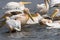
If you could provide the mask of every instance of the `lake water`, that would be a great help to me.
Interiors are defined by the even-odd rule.
[[[30,25],[23,28],[21,32],[10,33],[6,33],[8,30],[5,26],[1,28],[0,29],[0,40],[60,40],[60,29],[47,29],[43,27],[42,27],[38,24],[34,24],[36,25]],[[0,8],[4,7],[4,6],[7,2],[14,1],[18,1],[16,2],[23,1],[29,1],[33,3],[25,6],[31,9],[31,11],[35,11],[36,8],[36,4],[39,3],[39,4],[44,2],[42,1],[44,0],[0,0]],[[3,15],[5,10],[0,9],[0,17]]]

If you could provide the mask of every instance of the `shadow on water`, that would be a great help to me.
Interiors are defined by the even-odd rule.
[[[36,38],[38,36],[34,36],[37,34],[35,34],[38,30],[40,33],[41,28],[35,25],[30,25],[32,26],[24,27],[23,28],[21,32],[8,33],[5,33],[8,31],[6,27],[4,27],[0,28],[1,32],[0,31],[0,36],[2,36],[2,38],[6,38],[10,39],[8,38],[12,39],[11,38],[15,39],[20,38]],[[39,29],[40,29],[40,30],[39,31]]]

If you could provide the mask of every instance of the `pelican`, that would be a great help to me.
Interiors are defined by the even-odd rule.
[[[53,14],[49,16],[52,18],[54,18],[54,20],[60,18],[60,11],[59,13],[60,9],[60,0],[50,0],[50,6],[53,12],[54,9],[56,11],[52,13]],[[59,21],[57,20],[58,21],[54,21],[51,23],[47,23],[46,21],[46,25],[51,26],[46,28],[48,29],[52,29],[52,28],[56,29],[60,29],[60,19]]]
[[[3,9],[15,9],[13,8],[18,7],[20,6],[20,9],[23,10],[26,8],[25,5],[26,4],[31,4],[31,2],[10,2],[6,4],[7,5],[2,8]],[[14,5],[15,7],[13,7]],[[17,8],[17,9],[18,9],[19,8]]]
[[[25,25],[25,24],[36,24],[36,23],[39,23],[39,21],[41,18],[44,18],[40,16],[40,14],[37,13],[37,14],[32,14],[31,16],[29,10],[26,10],[24,4],[22,2],[10,2],[6,4],[6,6],[3,9],[7,9],[7,11],[5,12],[5,15],[2,17],[1,17],[6,19],[6,23],[9,29],[10,29],[10,31],[16,30],[16,31],[21,31],[21,28],[23,25]],[[15,14],[18,14],[18,15],[15,15]],[[25,3],[25,4],[27,4]],[[19,14],[19,13],[21,13]],[[32,15],[34,15],[32,16]],[[14,20],[14,19],[16,19]],[[20,3],[21,3],[21,4]],[[14,14],[15,13],[15,14]],[[12,14],[13,14],[13,15]],[[12,16],[11,16],[12,15]],[[32,19],[32,20],[31,20]]]
[[[39,13],[36,13],[36,14],[31,14],[34,21],[33,22],[27,13],[26,11],[25,14],[22,15],[21,14],[20,15],[19,14],[15,16],[11,16],[11,19],[7,17],[6,17],[6,22],[8,25],[7,25],[11,32],[15,30],[17,31],[21,31],[21,27],[26,25],[35,24],[39,23],[40,20],[42,20],[43,18]],[[16,20],[13,20],[14,17],[17,17]],[[16,24],[15,26],[14,24]],[[11,19],[13,19],[11,20]],[[20,11],[21,12],[21,11]],[[18,22],[18,23],[17,23]],[[17,27],[16,27],[17,26]]]
[[[49,14],[51,14],[51,11],[52,13],[55,9],[59,9],[60,11],[60,0],[49,0],[50,2],[49,1],[50,8],[49,12],[50,10]],[[55,15],[54,17],[54,21],[56,19],[60,19],[60,12],[56,13],[58,14],[53,14],[50,16]]]
[[[44,24],[50,27],[45,27],[48,29],[53,29],[51,28],[60,29],[60,20],[58,21],[54,21],[50,19],[48,20],[47,21],[48,17],[47,19],[43,19],[42,22]],[[57,13],[58,15],[59,9],[56,8],[52,14],[50,15],[51,16],[49,17],[53,19],[56,15]],[[49,21],[49,22],[48,23],[48,21]]]
[[[48,5],[49,1],[50,0],[44,0],[45,3],[43,4],[37,4],[38,12],[39,10],[40,14],[44,15],[45,14],[48,12],[49,8],[49,3]]]
[[[56,29],[60,29],[60,20],[56,21],[55,21],[48,23],[47,21],[46,24],[47,26],[51,26],[49,27],[45,27],[48,29],[52,29],[52,28]],[[50,17],[53,19],[59,11],[60,10],[56,8]]]
[[[5,17],[11,14],[10,13],[14,13],[16,11],[17,12],[18,11],[18,13],[21,12],[22,14],[21,15],[17,15],[21,17],[21,15],[25,15],[25,16],[22,16],[22,19],[19,20],[23,22],[27,21],[27,18],[30,17],[33,20],[33,18],[31,17],[30,12],[28,10],[27,15],[24,14],[25,7],[24,4],[27,4],[28,3],[29,4],[30,2],[27,2],[27,3],[26,2],[10,2],[6,4],[6,6],[3,9],[7,9],[7,11],[5,13],[7,13],[2,18],[6,18],[6,21],[7,23],[10,26],[10,29],[13,29],[13,28],[11,28],[11,25],[10,25],[11,23],[9,22],[10,21],[12,22],[13,21],[13,24],[15,22],[15,23],[18,23],[16,21],[13,20],[11,21],[9,17]],[[15,28],[16,30],[21,31],[19,29]],[[28,17],[26,17],[28,15]],[[20,10],[22,10],[20,11]]]
[[[54,7],[52,6],[58,7],[60,4],[60,0],[48,0],[50,1],[49,5],[50,3],[50,7]]]
[[[5,13],[7,14],[1,18],[5,18],[6,19],[6,23],[8,27],[10,30],[11,31],[16,30],[17,31],[21,31],[21,27],[28,24],[36,24],[40,22],[38,21],[45,21],[45,19],[38,13],[34,14],[30,14],[29,10],[26,10],[23,6],[24,10],[21,9],[22,5],[20,8],[20,4],[15,2],[9,2],[8,4],[10,5],[8,5],[4,8],[8,9]],[[9,4],[12,3],[14,4]],[[17,5],[16,6],[16,4],[17,4]],[[14,15],[14,13],[15,13],[15,14]],[[16,14],[17,14],[17,15],[16,16]]]

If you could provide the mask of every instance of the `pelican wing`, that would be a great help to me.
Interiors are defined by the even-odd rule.
[[[60,7],[60,3],[56,4],[52,7]]]

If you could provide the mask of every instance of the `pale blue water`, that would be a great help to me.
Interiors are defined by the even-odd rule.
[[[49,29],[51,30],[46,29],[43,27],[42,27],[38,24],[34,25],[31,25],[27,27],[23,27],[25,28],[20,32],[11,33],[10,35],[10,33],[6,33],[8,30],[5,26],[1,28],[0,29],[0,40],[60,40],[60,29]],[[25,6],[31,9],[31,11],[35,11],[36,9],[36,4],[39,3],[43,3],[43,0],[22,0],[23,1],[29,1],[33,3]],[[0,0],[0,8],[3,7],[4,7],[4,5],[8,2],[13,1],[17,1],[17,2],[21,0],[19,0]],[[5,10],[0,9],[0,17],[3,15]]]

